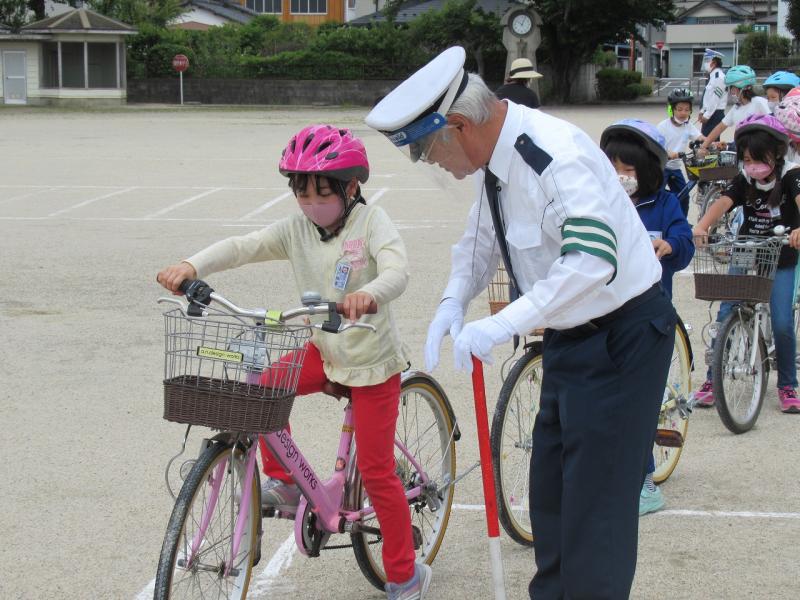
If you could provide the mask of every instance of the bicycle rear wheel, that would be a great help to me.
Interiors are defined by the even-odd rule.
[[[691,393],[691,354],[689,341],[684,327],[680,321],[676,328],[675,342],[665,391],[659,416],[658,429],[677,431],[685,442],[688,429],[688,418],[683,416],[681,412],[681,406],[685,404]],[[656,483],[661,483],[667,480],[674,470],[680,457],[683,446],[676,447],[660,445],[656,443],[653,451],[655,462],[655,470],[652,477]]]
[[[156,575],[154,600],[189,598],[240,600],[246,597],[259,536],[258,529],[260,518],[260,491],[257,469],[254,473],[251,495],[251,509],[248,514],[237,556],[231,562],[232,542],[246,472],[244,454],[238,449],[234,452],[232,461],[231,447],[223,443],[212,443],[201,454],[181,488],[168,524]],[[201,524],[205,517],[208,521],[204,536],[200,536]],[[232,571],[225,577],[225,570],[230,562]]]
[[[404,380],[401,388],[399,412],[395,436],[405,447],[431,481],[422,495],[409,503],[415,548],[418,561],[431,565],[439,550],[448,524],[453,497],[453,486],[456,470],[456,456],[455,443],[457,436],[454,417],[448,399],[436,382],[427,375],[418,374]],[[378,533],[357,532],[351,536],[355,558],[362,572],[372,585],[383,591],[386,580],[382,559],[383,539]],[[406,491],[416,487],[420,481],[418,470],[405,454],[395,445],[396,472]],[[358,473],[354,479],[355,493],[354,511],[370,505],[369,498]],[[362,525],[379,528],[377,518],[373,515],[362,521]]]
[[[513,366],[500,391],[491,429],[491,448],[500,523],[508,535],[516,542],[525,546],[533,546],[533,533],[529,510],[530,476],[534,421],[539,409],[543,369],[541,343],[535,343]]]
[[[740,310],[734,309],[730,316],[725,320],[715,341],[712,371],[715,406],[724,425],[733,433],[740,434],[750,430],[755,424],[760,412],[766,389],[768,369],[766,347],[759,331],[756,343],[754,363],[751,367],[751,356],[753,348],[753,315]]]

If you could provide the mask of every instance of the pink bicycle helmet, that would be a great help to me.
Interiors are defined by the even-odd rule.
[[[787,130],[777,118],[771,115],[750,115],[741,121],[737,126],[734,137],[735,142],[739,145],[739,140],[742,135],[756,131],[763,131],[769,134],[781,143],[789,144],[789,136]]]
[[[369,178],[369,165],[364,144],[347,129],[339,129],[329,125],[313,125],[305,128],[292,137],[283,151],[279,163],[279,172],[286,177],[292,174],[317,174],[348,182],[354,177],[364,184]]]
[[[800,86],[798,86],[788,91],[784,97],[784,98],[788,98],[796,96],[800,96]]]
[[[800,93],[790,97],[788,94],[774,109],[774,115],[784,127],[789,137],[793,142],[800,143]]]

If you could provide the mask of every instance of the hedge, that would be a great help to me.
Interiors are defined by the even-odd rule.
[[[652,91],[649,87],[641,84],[642,74],[636,71],[632,71],[615,68],[604,68],[596,73],[598,97],[602,100],[630,100],[635,99],[638,95],[648,94]]]

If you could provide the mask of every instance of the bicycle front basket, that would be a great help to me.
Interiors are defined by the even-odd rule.
[[[489,305],[490,315],[498,314],[497,313],[508,305],[510,301],[510,280],[504,267],[501,263],[498,267],[496,274],[490,282],[488,287]]]
[[[283,429],[288,422],[310,332],[307,327],[286,325],[262,326],[251,325],[236,317],[225,315],[213,315],[206,318],[187,318],[177,308],[164,314],[165,328],[164,418],[169,421],[210,427],[215,429],[253,433],[266,433]]]
[[[695,238],[696,253],[693,261],[694,267],[695,297],[702,300],[721,301],[769,302],[773,282],[782,245],[780,240],[755,236],[746,236],[712,235]]]

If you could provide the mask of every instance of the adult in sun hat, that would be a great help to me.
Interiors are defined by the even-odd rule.
[[[531,518],[536,530],[534,544],[537,569],[528,592],[538,600],[562,598],[627,599],[636,566],[639,496],[651,450],[674,341],[675,313],[659,284],[661,269],[646,231],[609,160],[582,130],[560,119],[496,97],[478,76],[464,71],[465,50],[453,46],[409,77],[374,107],[365,120],[411,158],[440,166],[459,179],[477,172],[484,177],[461,239],[453,247],[450,277],[428,331],[425,353],[427,370],[437,367],[442,339],[449,333],[454,339],[455,368],[470,371],[472,355],[491,365],[493,347],[540,327],[546,328],[541,400],[533,437],[530,495]],[[502,259],[519,297],[494,316],[463,324],[468,303],[485,289]]]
[[[528,58],[518,58],[513,61],[510,68],[504,84],[497,89],[494,93],[501,99],[507,99],[519,104],[533,108],[540,108],[540,103],[538,96],[534,90],[529,87],[532,80],[542,78],[541,74],[534,70],[532,63]]]

